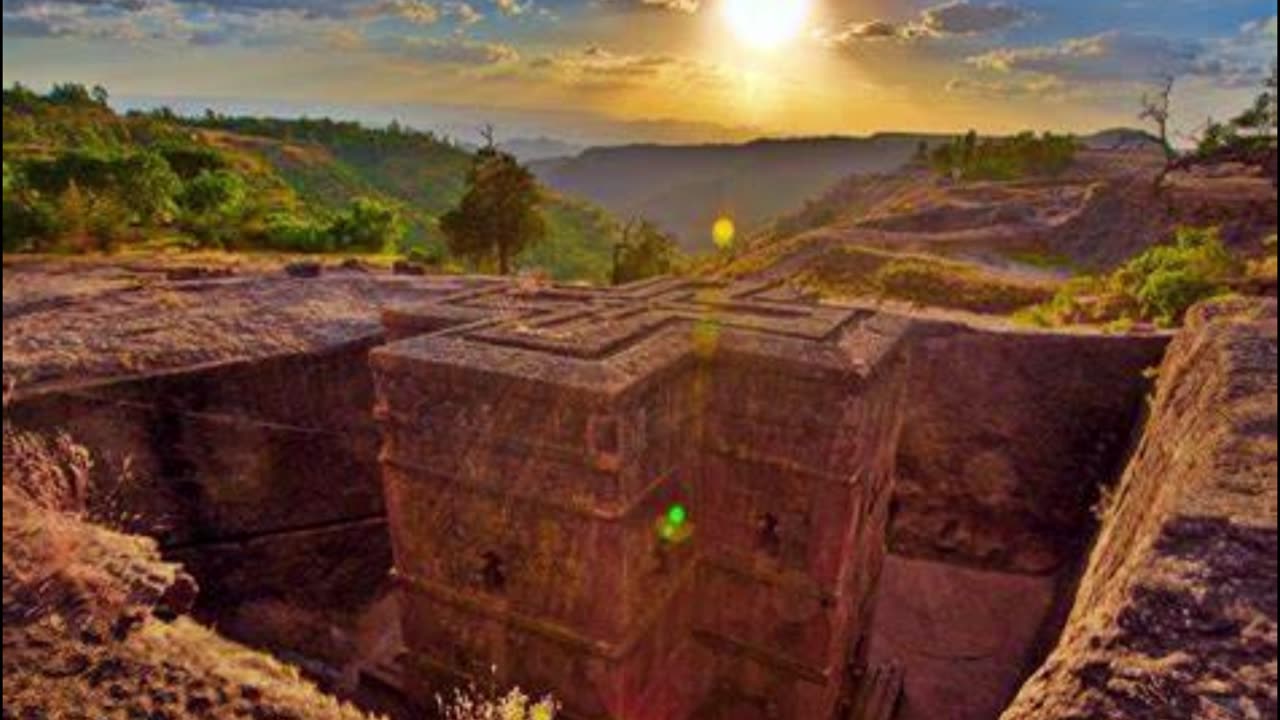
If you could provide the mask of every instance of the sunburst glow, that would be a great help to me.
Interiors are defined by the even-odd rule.
[[[721,0],[723,15],[733,35],[742,43],[755,49],[766,50],[777,48],[797,38],[804,30],[810,15],[812,0]]]

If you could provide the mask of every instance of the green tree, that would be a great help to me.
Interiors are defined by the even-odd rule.
[[[1257,97],[1253,105],[1233,121],[1232,125],[1255,136],[1269,137],[1274,140],[1277,133],[1277,65],[1273,62],[1271,74],[1266,81],[1263,92]]]
[[[39,195],[25,190],[22,176],[9,162],[3,164],[3,252],[29,251],[38,249],[42,241],[49,239],[57,233],[57,215],[49,203],[40,201]]]
[[[331,232],[315,222],[288,212],[275,212],[268,215],[265,219],[259,236],[254,239],[263,246],[270,249],[287,252],[301,252],[310,253],[327,252],[333,249]]]
[[[181,181],[161,155],[151,152],[142,152],[126,157],[120,164],[115,176],[116,190],[124,204],[137,215],[140,222],[147,224],[156,223],[173,210],[175,198],[182,189]]]
[[[85,107],[97,104],[90,90],[81,84],[73,83],[54,84],[46,98],[52,104],[72,107]]]
[[[329,229],[334,249],[342,251],[352,250],[370,252],[392,251],[405,236],[407,229],[397,209],[383,202],[370,198],[357,198],[346,212],[337,217]]]
[[[546,222],[540,210],[542,194],[535,177],[512,156],[490,145],[478,152],[467,179],[468,187],[458,207],[440,218],[440,227],[446,237],[450,251],[455,255],[476,262],[496,262],[499,272],[504,275],[511,273],[515,257],[528,247],[542,241],[546,235]]]
[[[186,184],[178,199],[179,206],[187,213],[202,215],[213,213],[224,213],[236,209],[242,205],[246,197],[247,189],[243,178],[234,172],[223,170],[210,171],[206,170]]]
[[[675,270],[680,255],[677,243],[672,237],[662,232],[649,221],[633,220],[624,228],[622,236],[615,247],[612,283],[617,285],[671,273]]]
[[[200,145],[179,144],[178,142],[166,142],[159,147],[158,151],[173,170],[184,181],[189,181],[208,171],[229,170],[231,166],[229,160],[220,152],[213,148]]]
[[[242,231],[244,211],[247,195],[247,187],[242,177],[232,171],[218,170],[203,172],[186,184],[178,198],[178,205],[181,211],[180,225],[202,244],[226,247],[232,243]]]

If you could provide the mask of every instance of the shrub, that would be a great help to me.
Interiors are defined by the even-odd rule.
[[[329,228],[332,249],[343,251],[383,252],[393,250],[404,237],[407,229],[397,209],[383,202],[370,198],[357,198],[346,212],[338,216]]]
[[[66,252],[109,251],[128,234],[130,223],[130,210],[112,195],[83,190],[74,183],[59,195],[53,210],[54,230],[48,238],[59,240],[54,249]]]
[[[1232,283],[1242,273],[1242,265],[1225,246],[1217,228],[1183,228],[1178,231],[1173,244],[1150,248],[1109,276],[1078,278],[1064,287],[1053,300],[1025,314],[1023,318],[1039,325],[1077,323],[1154,322],[1163,326],[1173,326],[1181,323],[1187,311],[1198,302],[1228,293]]]
[[[56,210],[51,204],[32,197],[24,198],[6,195],[3,202],[3,252],[29,252],[42,250],[45,242],[55,237],[59,231],[59,223]]]
[[[441,714],[445,720],[555,720],[559,709],[557,704],[549,698],[534,702],[519,690],[513,690],[504,697],[496,699],[482,699],[477,692],[473,690],[469,692],[457,692],[451,701],[439,700]]]
[[[245,182],[238,174],[224,170],[206,171],[186,183],[177,201],[182,213],[180,223],[183,229],[190,233],[201,246],[229,247],[242,231],[243,211],[247,193]]]
[[[405,259],[412,263],[435,267],[441,266],[445,262],[446,254],[442,248],[434,245],[424,245],[426,246],[414,247],[409,249],[404,253]]]
[[[175,199],[182,189],[182,182],[159,153],[143,152],[127,156],[119,164],[119,168],[115,175],[113,191],[124,204],[137,214],[139,220],[144,223],[155,223],[173,210]]]
[[[207,172],[215,172],[229,169],[230,164],[223,154],[212,148],[196,145],[181,145],[170,143],[160,147],[158,151],[173,171],[184,181],[189,181]]]
[[[136,214],[138,220],[144,223],[156,222],[173,209],[175,199],[182,188],[181,181],[159,154],[144,152],[123,155],[93,151],[69,151],[52,160],[29,162],[24,171],[31,190],[50,196],[65,194],[73,185],[83,192],[99,196],[114,195],[119,202]]]
[[[1184,228],[1178,231],[1174,245],[1153,248],[1134,259],[1119,272],[1120,290],[1138,301],[1143,319],[1152,319],[1164,325],[1173,325],[1181,322],[1187,310],[1197,302],[1228,292],[1230,279],[1240,272],[1239,264],[1224,245],[1217,229]]]
[[[247,191],[243,178],[236,173],[224,170],[205,170],[185,184],[177,202],[185,212],[200,215],[212,213],[223,213],[237,209],[243,204]]]
[[[674,238],[662,232],[647,220],[628,224],[615,250],[612,282],[617,285],[675,272],[680,255],[679,248]]]
[[[326,252],[332,249],[331,236],[327,229],[312,220],[301,218],[291,213],[280,212],[268,215],[264,221],[260,243],[265,248],[279,251],[311,253]]]
[[[1068,169],[1074,161],[1078,146],[1076,138],[1045,133],[1041,136],[1026,132],[1011,138],[980,140],[975,132],[970,133],[934,150],[931,157],[931,164],[938,172],[968,180],[1008,181],[1030,176],[1056,176]]]

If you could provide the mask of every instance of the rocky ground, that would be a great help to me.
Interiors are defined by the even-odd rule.
[[[1165,160],[1158,152],[1083,151],[1072,169],[1062,177],[1009,183],[956,183],[923,171],[853,179],[818,204],[823,210],[800,224],[801,232],[780,232],[757,240],[719,271],[728,277],[783,278],[828,272],[831,265],[848,264],[847,251],[852,247],[906,255],[943,257],[965,263],[978,279],[1026,293],[1054,284],[1079,268],[1109,269],[1156,243],[1168,239],[1177,225],[1222,226],[1228,243],[1244,253],[1259,253],[1261,239],[1274,233],[1276,222],[1276,191],[1271,181],[1253,169],[1233,165],[1170,175],[1160,192],[1155,188]]]
[[[1122,718],[1134,720],[1260,720],[1277,716],[1277,315],[1275,302],[1240,300],[1206,305],[1196,310],[1164,362],[1147,432],[1131,467],[1107,505],[1103,528],[1061,644],[1004,716],[1004,720],[1076,720],[1086,718]]]
[[[919,558],[892,560],[875,654],[908,664],[906,719],[984,720],[999,712],[1025,674],[1043,629],[1054,624],[1052,572],[1069,571],[1073,553],[1059,553],[1058,535],[1081,539],[1092,492],[1115,476],[1131,419],[1123,410],[1142,396],[1137,376],[1163,352],[1164,337],[1148,336],[1119,353],[1085,331],[1037,335],[992,318],[910,309],[933,325],[960,321],[954,330],[922,333],[918,386],[940,388],[920,397],[904,445],[904,470],[899,519],[898,550]],[[1277,713],[1276,307],[1274,301],[1232,301],[1197,309],[1162,368],[1147,433],[1123,481],[1105,503],[1101,532],[1061,644],[1004,716],[1006,720],[1261,720]],[[108,530],[112,517],[83,517],[87,461],[70,438],[21,436],[6,429],[4,461],[4,718],[258,718],[336,720],[362,718],[300,680],[297,671],[232,643],[184,617],[196,590],[182,570],[161,560],[154,542]],[[99,259],[5,258],[3,299],[5,397],[112,379],[329,348],[379,335],[381,310],[485,285],[492,279],[409,276],[356,264],[317,266],[280,260],[127,258]],[[1153,205],[1152,164],[1125,165],[1106,154],[1091,154],[1066,178],[1050,183],[958,187],[905,179],[867,189],[857,213],[784,241],[747,250],[725,275],[757,278],[800,274],[851,243],[887,252],[936,254],[960,259],[1019,287],[1053,286],[1053,272],[1012,259],[1020,252],[1060,253],[1082,263],[1109,264],[1160,238],[1175,222],[1210,223],[1226,220],[1235,243],[1275,223],[1274,187],[1246,173],[1182,174],[1171,179],[1164,206]],[[1037,433],[1048,440],[1032,453],[1024,441]],[[1102,437],[1096,415],[1118,421]],[[1035,366],[1004,361],[1010,350]]]
[[[388,304],[459,290],[474,280],[404,276],[364,266],[330,266],[317,277],[293,276],[285,262],[222,256],[196,264],[154,256],[134,258],[5,258],[3,287],[3,346],[5,383],[24,393],[51,384],[75,384],[101,379],[326,348],[381,333],[379,311]]]
[[[1040,633],[1050,621],[1058,590],[1052,577],[985,572],[953,565],[891,556],[887,561],[881,584],[870,656],[875,666],[893,662],[904,668],[905,693],[896,720],[988,720],[997,717],[1017,691],[1037,648]]]
[[[174,565],[161,561],[154,541],[120,534],[52,506],[74,504],[75,471],[81,461],[62,447],[15,435],[6,429],[4,460],[3,523],[3,717],[7,720],[174,720],[181,718],[304,720],[361,720],[365,716],[314,690],[295,670],[228,641],[182,616],[198,592],[193,581]]]

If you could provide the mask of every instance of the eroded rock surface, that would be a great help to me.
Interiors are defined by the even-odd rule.
[[[231,274],[212,270],[174,274],[172,266],[84,261],[20,261],[5,270],[5,362],[7,419],[54,442],[61,432],[75,439],[93,461],[62,479],[64,499],[118,526],[159,540],[166,557],[183,562],[203,585],[198,615],[238,637],[340,666],[353,653],[351,633],[358,614],[385,590],[391,561],[377,461],[378,444],[368,352],[383,340],[379,313],[388,302],[428,299],[492,281],[480,279],[398,278],[386,273],[333,272],[303,282],[270,267],[244,267]]]
[[[1162,367],[1150,424],[1133,463],[1109,503],[1103,529],[1060,646],[1024,689],[1003,720],[1074,720],[1086,718],[1133,720],[1272,718],[1277,714],[1277,319],[1275,301],[1233,301],[1203,306],[1194,311]]]
[[[1050,574],[1079,558],[1094,529],[1093,509],[1103,488],[1121,473],[1150,384],[1145,375],[1161,363],[1168,337],[1028,332],[913,319],[910,387],[899,460],[892,548],[898,554],[1008,572]]]
[[[66,387],[136,375],[291,354],[304,354],[380,335],[379,312],[386,304],[422,298],[485,280],[406,278],[387,274],[336,272],[308,281],[285,277],[274,267],[247,266],[228,276],[215,270],[171,278],[172,265],[157,261],[6,259],[3,284],[3,367],[5,381],[21,396],[48,387]]]
[[[278,720],[362,720],[364,715],[325,696],[299,678],[295,671],[227,640],[181,616],[195,598],[196,584],[174,564],[161,561],[155,541],[106,530],[42,503],[52,495],[28,492],[50,476],[32,477],[30,470],[53,458],[28,456],[24,462],[12,462],[6,445],[3,509],[3,715],[6,720],[37,718],[95,720],[122,718],[274,718]]]

